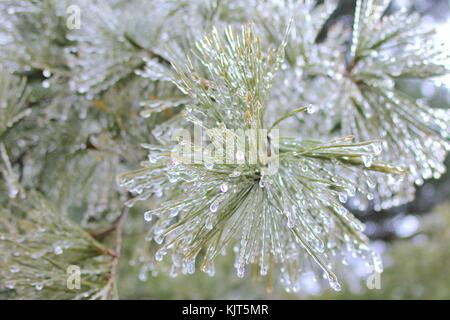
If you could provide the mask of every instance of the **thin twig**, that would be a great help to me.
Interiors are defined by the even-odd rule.
[[[109,226],[97,230],[93,230],[89,232],[89,235],[97,240],[99,240],[103,239],[111,233],[117,230],[117,227],[120,222],[121,224],[121,220],[123,217],[123,213],[117,217],[115,221]]]
[[[125,220],[128,214],[129,208],[125,207],[116,224],[114,229],[116,237],[115,238],[114,255],[112,258],[110,275],[109,276],[108,281],[106,286],[107,290],[107,298],[111,298],[111,294],[115,287],[115,280],[117,272],[117,269],[120,257],[121,252],[122,236],[122,227]]]

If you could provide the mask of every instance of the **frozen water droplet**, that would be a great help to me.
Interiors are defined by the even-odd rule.
[[[205,228],[208,230],[212,230],[213,228],[213,223],[211,218],[209,217],[208,217],[205,223]]]
[[[50,70],[46,69],[43,70],[43,76],[46,78],[48,78],[52,75],[51,74]]]
[[[177,209],[173,209],[169,215],[170,218],[174,218],[174,217],[178,216],[179,212],[179,210]]]
[[[193,260],[187,261],[185,263],[185,267],[187,274],[193,274],[195,271],[195,259],[191,259]]]
[[[162,197],[164,194],[163,190],[161,189],[157,189],[155,192],[155,196],[158,198],[162,198]]]
[[[16,198],[19,192],[18,188],[17,188],[12,184],[11,184],[7,187],[9,187],[8,192],[8,196],[11,198]]]
[[[331,288],[336,291],[341,291],[341,286],[335,277],[332,276],[328,276],[328,280]]]
[[[88,89],[89,91],[88,87],[84,86],[80,86],[78,89],[78,93],[83,94],[87,93]]]
[[[245,156],[243,152],[240,150],[239,149],[236,153],[236,158],[237,162],[243,162],[245,160]]]
[[[147,211],[147,212],[144,213],[144,220],[148,222],[150,222],[152,219],[152,213]]]
[[[238,171],[234,171],[228,176],[234,178],[241,176],[240,175],[242,174]]]
[[[356,192],[356,187],[352,186],[350,186],[347,190],[348,196],[352,197],[355,196]]]
[[[155,255],[155,259],[160,262],[161,260],[162,262],[163,258],[167,253],[167,251],[163,248],[162,248],[158,250]]]
[[[372,145],[374,154],[376,155],[380,155],[382,152],[382,146],[380,142],[377,142]]]
[[[55,246],[54,249],[54,253],[57,255],[61,255],[63,253],[63,249],[59,246]]]
[[[213,277],[215,274],[215,267],[213,263],[209,262],[207,265],[208,266],[205,266],[203,271],[207,273],[209,275],[207,276]]]
[[[151,164],[155,164],[157,162],[157,158],[153,155],[149,155],[148,157],[149,161]]]
[[[292,229],[294,226],[294,221],[289,214],[288,218],[287,223],[288,228]]]
[[[338,195],[339,201],[342,203],[346,203],[348,198],[348,196],[346,192],[340,192]]]
[[[268,273],[268,268],[267,264],[265,264],[261,266],[260,269],[260,275],[262,276],[266,276]]]
[[[154,241],[158,244],[162,244],[164,240],[164,239],[163,235],[159,234],[155,236],[154,237]]]
[[[31,258],[33,259],[37,259],[43,257],[41,256],[45,255],[45,251],[37,251],[39,252],[35,252],[31,254]]]
[[[44,80],[42,83],[42,87],[46,89],[50,87],[50,82],[48,80]]]
[[[259,186],[260,188],[264,188],[265,187],[265,183],[262,178],[259,180]]]
[[[178,268],[176,266],[172,265],[169,275],[170,275],[170,277],[174,278],[178,276]]]
[[[245,267],[243,265],[239,265],[237,268],[237,275],[239,278],[243,278],[245,275]]]
[[[9,281],[5,284],[6,288],[7,288],[11,290],[15,288],[15,283],[11,281]]]
[[[366,183],[368,187],[372,189],[375,188],[376,184],[376,182],[369,178],[367,178]]]
[[[214,201],[210,206],[210,210],[212,213],[216,213],[218,209],[218,204]]]
[[[142,270],[139,274],[139,280],[143,282],[145,282],[148,278],[147,272],[143,271]]]
[[[178,177],[173,175],[169,175],[168,178],[170,183],[176,183],[178,181]]]
[[[371,167],[373,162],[373,160],[372,156],[368,155],[363,155],[362,158],[363,162],[365,167]]]
[[[16,273],[20,272],[20,268],[17,266],[13,266],[10,268],[10,272],[12,273]]]
[[[308,105],[307,108],[307,113],[312,114],[316,112],[317,110],[316,106],[312,105]]]
[[[222,185],[221,183],[220,190],[222,193],[226,193],[229,189],[228,185],[225,183],[223,183]]]

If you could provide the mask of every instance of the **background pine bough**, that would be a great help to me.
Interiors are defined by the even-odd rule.
[[[351,272],[348,260],[366,260],[369,270],[382,271],[380,257],[370,250],[361,224],[349,211],[373,205],[377,211],[413,200],[415,185],[430,177],[439,178],[445,170],[443,162],[449,147],[449,110],[433,109],[401,92],[395,85],[399,79],[435,77],[449,72],[448,53],[429,38],[432,32],[421,25],[421,18],[402,12],[385,15],[388,2],[357,1],[353,30],[338,22],[330,29],[324,39],[319,38],[336,7],[332,1],[317,5],[314,1],[265,1],[250,5],[235,1],[98,1],[3,1],[0,5],[0,18],[5,22],[0,29],[1,52],[0,125],[2,165],[0,239],[0,291],[10,298],[117,298],[117,270],[125,227],[133,250],[131,264],[141,264],[139,278],[145,279],[148,272],[193,273],[196,267],[214,276],[216,256],[234,251],[238,277],[251,273],[270,285],[277,280],[292,291],[299,291],[302,273],[313,272],[338,291],[341,287],[336,274]],[[212,161],[199,165],[185,165],[172,158],[170,139],[175,130],[198,123],[213,129],[211,139],[220,139],[228,129],[268,129],[281,123],[280,168],[275,176],[265,175],[261,165],[217,165]],[[77,264],[82,272],[82,288],[71,292],[66,285],[66,268]],[[83,10],[80,30],[66,28],[66,7],[75,4]],[[141,169],[120,175],[118,188],[114,182],[118,174],[138,167],[145,154],[142,143],[149,154]],[[143,211],[148,233],[140,227]],[[127,206],[135,204],[130,215]]]

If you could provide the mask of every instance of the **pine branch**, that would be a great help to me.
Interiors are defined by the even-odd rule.
[[[141,270],[168,271],[163,256],[171,255],[170,275],[193,273],[197,265],[210,276],[215,274],[214,260],[232,246],[236,256],[235,267],[240,278],[252,270],[271,283],[276,280],[291,291],[298,291],[302,275],[311,270],[338,291],[340,272],[348,272],[349,254],[371,262],[377,272],[382,270],[380,258],[371,251],[361,223],[348,211],[373,205],[376,210],[400,205],[413,199],[415,188],[427,179],[440,177],[445,171],[444,160],[450,148],[449,110],[435,109],[401,91],[395,84],[402,79],[427,79],[449,73],[449,52],[433,41],[434,31],[424,25],[420,16],[403,12],[386,13],[387,1],[357,0],[352,28],[341,21],[328,25],[337,4],[333,1],[265,1],[254,7],[240,1],[192,0],[71,1],[82,8],[81,30],[67,30],[66,1],[2,1],[0,5],[0,44],[0,157],[0,288],[14,298],[117,298],[118,265],[123,245],[135,246],[123,238],[122,229],[129,207],[138,201],[144,201],[144,220],[150,224],[146,240],[154,240],[147,253],[154,256]],[[74,264],[81,266],[82,289],[75,292],[66,288],[67,266]],[[174,144],[173,137],[181,129],[191,130],[198,125],[207,133],[198,140]],[[251,147],[210,154],[210,146],[217,148],[227,143],[227,137],[246,142]],[[255,139],[245,138],[245,129],[259,130]],[[253,150],[267,146],[267,153],[258,158]],[[123,188],[119,189],[113,181],[118,172],[126,172],[117,179]],[[127,227],[140,226],[140,221],[128,219]],[[102,242],[114,238],[113,250]],[[137,171],[140,161],[147,152],[148,158]],[[225,157],[234,158],[236,163],[223,162]],[[173,154],[186,148],[191,151],[186,154]],[[127,201],[126,191],[134,195]]]
[[[340,203],[356,193],[356,187],[370,199],[375,198],[371,190],[374,186],[369,175],[370,171],[398,174],[403,172],[376,159],[381,151],[379,142],[367,142],[353,143],[351,137],[325,143],[280,137],[280,152],[252,165],[249,160],[253,155],[239,148],[231,155],[211,155],[207,158],[197,157],[205,154],[205,146],[187,143],[192,153],[174,155],[172,146],[145,146],[150,150],[149,161],[143,163],[143,169],[121,175],[118,183],[137,196],[128,205],[140,200],[146,200],[155,194],[164,199],[156,208],[145,213],[144,218],[149,222],[155,215],[158,219],[150,231],[154,239],[160,246],[155,257],[158,262],[171,252],[174,272],[193,273],[198,255],[202,254],[201,270],[214,273],[214,258],[230,246],[236,246],[236,267],[238,276],[244,276],[247,264],[259,265],[260,275],[264,277],[274,268],[281,271],[280,279],[289,279],[285,286],[294,288],[299,273],[306,270],[321,270],[333,289],[341,290],[333,268],[338,262],[335,257],[343,254],[343,248],[349,248],[355,254],[372,261],[376,269],[381,270],[380,260],[367,246],[367,240],[362,233],[364,227]],[[207,130],[212,145],[223,146],[227,136],[234,136],[230,129],[265,129],[264,112],[269,99],[268,91],[274,78],[273,73],[282,62],[283,43],[278,50],[262,51],[259,38],[255,36],[252,26],[243,26],[239,36],[228,28],[221,39],[216,30],[195,45],[199,51],[196,56],[206,68],[205,72],[194,69],[192,61],[185,69],[176,66],[179,79],[176,83],[183,92],[188,93],[193,100],[186,117],[195,124],[208,128],[209,123],[222,122],[221,127]],[[223,163],[223,159],[239,154],[244,155],[243,163]],[[275,125],[300,111],[309,108],[299,108],[275,121]],[[275,157],[279,157],[279,168],[273,175],[267,174],[274,169]],[[367,177],[367,185],[357,184],[361,176]],[[189,159],[202,159],[200,163],[190,163]],[[197,81],[200,73],[205,80]],[[250,141],[249,151],[253,149]]]

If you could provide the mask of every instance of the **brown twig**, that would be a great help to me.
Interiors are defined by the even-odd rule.
[[[111,265],[111,269],[106,287],[107,289],[107,298],[110,298],[112,293],[115,288],[115,280],[117,272],[117,269],[120,257],[121,252],[122,238],[122,227],[125,220],[128,214],[129,208],[125,207],[122,213],[118,219],[116,224],[114,225],[115,237],[114,256],[113,254]]]
[[[109,235],[117,229],[117,226],[120,222],[123,216],[123,213],[117,217],[115,221],[109,226],[97,230],[93,230],[89,232],[89,235],[97,240],[101,240],[108,236]]]
[[[97,240],[101,240],[103,239],[116,229],[117,221],[111,225],[107,227],[97,230],[90,231],[89,234],[89,235]]]

